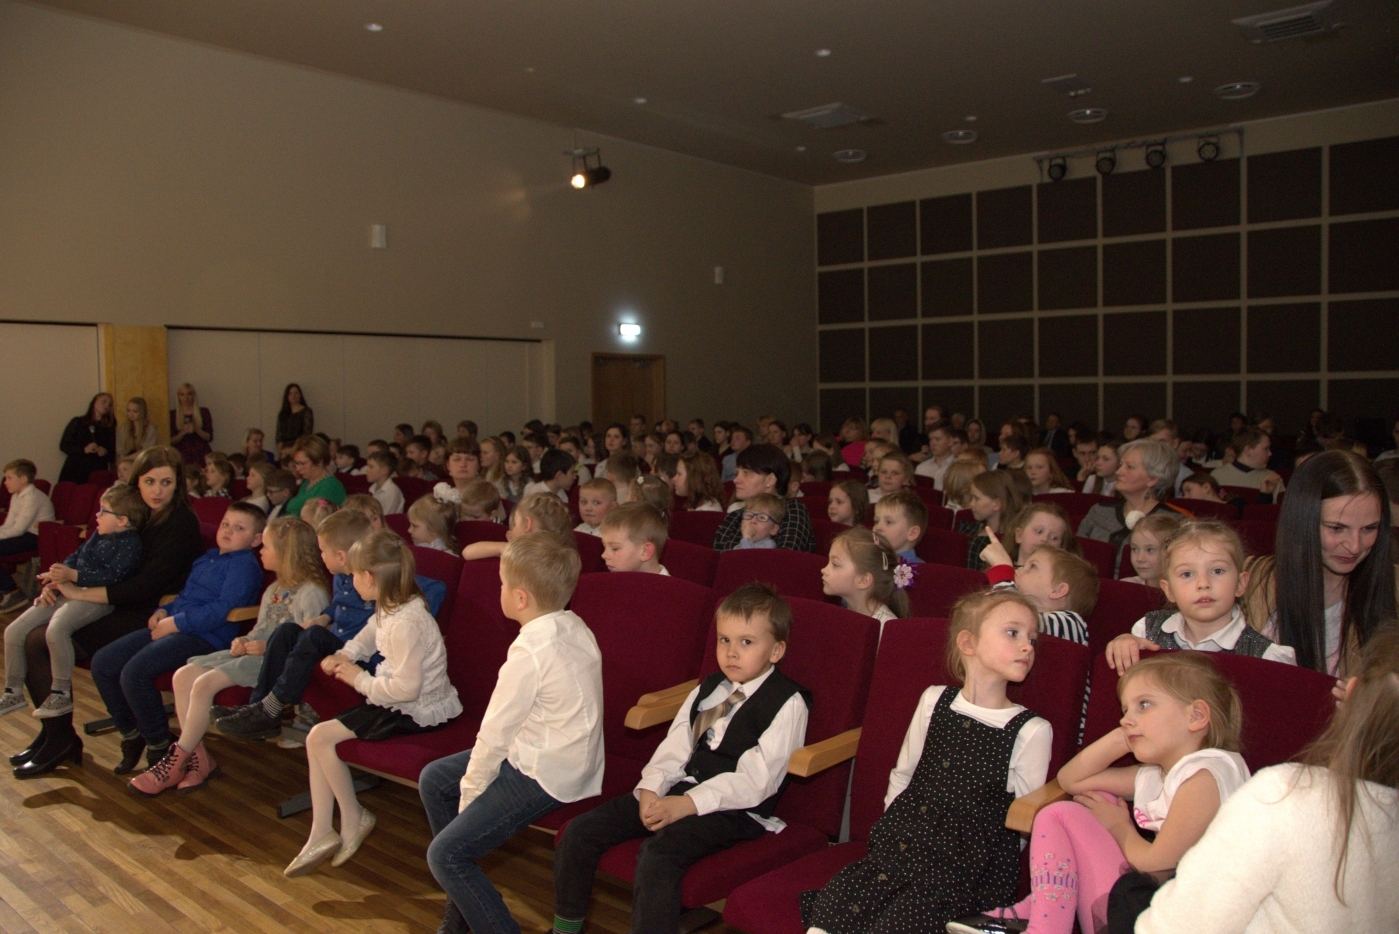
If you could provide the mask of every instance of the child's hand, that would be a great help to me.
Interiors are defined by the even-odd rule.
[[[672,795],[658,800],[642,814],[643,824],[653,833],[686,817],[695,815],[697,811],[692,799],[687,795]]]
[[[653,806],[660,800],[658,795],[652,791],[643,789],[640,793],[638,798],[639,818],[645,826],[648,821],[648,814]]]
[[[230,654],[234,657],[239,657],[247,654],[246,650],[247,640],[242,637],[235,637],[230,646]]]
[[[169,616],[168,612],[163,608],[158,608],[148,620],[148,628],[154,630],[160,622]]]
[[[1261,478],[1259,490],[1261,494],[1271,494],[1275,492],[1281,484],[1282,480],[1281,476],[1270,471]]]
[[[48,607],[56,606],[59,596],[57,588],[46,585],[40,593],[35,602],[36,605]]]
[[[179,631],[172,617],[166,616],[158,621],[151,630],[151,639],[154,641]]]
[[[980,553],[981,560],[992,566],[1007,566],[1013,564],[1007,551],[1002,544],[994,531],[987,527],[985,530],[990,542]]]
[[[308,629],[314,626],[327,627],[330,625],[331,619],[329,615],[325,614],[308,619],[302,623],[302,629]]]
[[[1089,792],[1075,796],[1074,800],[1090,810],[1095,819],[1115,838],[1119,838],[1119,834],[1132,828],[1132,824],[1125,800],[1103,792]]]
[[[1129,633],[1117,637],[1110,642],[1105,653],[1108,663],[1120,676],[1140,660],[1142,651],[1160,651],[1160,646],[1145,639],[1137,637]]]
[[[267,644],[265,640],[244,640],[244,653],[249,656],[264,656]]]
[[[363,670],[357,665],[342,658],[333,674],[336,679],[344,683],[353,687],[356,679]]]
[[[1338,710],[1342,710],[1351,692],[1358,681],[1358,677],[1352,677],[1348,679],[1338,679],[1332,689],[1332,694],[1336,701],[1335,705]]]
[[[334,676],[343,657],[335,655],[324,657],[321,662],[321,668],[324,673],[328,675]]]

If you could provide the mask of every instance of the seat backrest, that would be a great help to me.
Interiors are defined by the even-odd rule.
[[[1099,579],[1099,599],[1088,621],[1090,648],[1095,657],[1102,655],[1108,643],[1114,638],[1130,631],[1133,624],[1149,612],[1162,606],[1165,602],[1164,595],[1159,588],[1153,588],[1137,583],[1106,579]]]
[[[581,562],[581,573],[588,574],[602,572],[606,572],[607,568],[603,560],[603,545],[600,537],[580,532],[572,532],[579,551]]]
[[[953,530],[955,512],[941,505],[928,505],[928,516],[927,527],[947,530]]]
[[[507,527],[493,522],[467,520],[456,523],[454,530],[454,536],[458,544],[463,548],[467,545],[480,541],[495,542],[506,542]]]
[[[95,489],[90,508],[85,518],[81,524],[86,525],[89,530],[95,530],[98,510],[101,508],[101,499],[111,487],[111,484],[106,486],[99,486]]]
[[[714,590],[721,599],[745,584],[755,581],[771,584],[783,597],[801,597],[819,601],[826,599],[823,593],[820,572],[827,562],[826,556],[784,549],[737,549],[721,552],[715,577]]]
[[[519,624],[505,617],[500,608],[499,558],[463,562],[449,623],[442,630],[447,651],[449,678],[457,689],[467,717],[479,717],[484,713],[509,647],[520,631]]]
[[[831,544],[837,536],[849,529],[849,527],[831,521],[823,514],[812,514],[811,519],[814,542],[812,553],[823,557],[828,555]]]
[[[33,481],[33,485],[46,495],[49,495],[51,490],[51,484],[47,479],[37,478]]]
[[[420,497],[430,494],[435,483],[424,479],[406,476],[394,477],[395,483],[403,494],[405,502],[404,506],[405,510]]]
[[[1057,504],[1067,513],[1071,515],[1085,515],[1095,505],[1106,503],[1111,504],[1115,501],[1113,497],[1106,497],[1093,494],[1075,493],[1048,493],[1038,494],[1033,497],[1036,502],[1044,502]]]
[[[923,501],[930,511],[934,508],[942,508],[945,498],[943,492],[931,486],[923,485],[916,485],[910,489]]]
[[[948,565],[927,563],[915,566],[913,583],[904,591],[909,598],[912,616],[926,618],[944,618],[950,616],[953,605],[965,594],[986,589],[989,585],[986,575],[976,570]]]
[[[719,562],[719,553],[710,548],[675,539],[668,539],[662,553],[662,563],[672,576],[707,588],[712,587]]]
[[[819,742],[860,725],[864,719],[881,631],[877,620],[824,602],[791,597],[793,620],[791,637],[780,667],[783,673],[813,693],[805,741],[806,745]],[[810,824],[833,838],[839,834],[849,776],[849,762],[804,779],[792,778],[775,811],[778,818]],[[714,652],[706,652],[701,669],[701,678],[718,669]],[[712,631],[706,646],[715,644]]]
[[[1240,536],[1243,543],[1246,554],[1250,556],[1274,554],[1277,531],[1277,522],[1269,520],[1245,518],[1231,523]]]
[[[348,494],[366,494],[370,492],[370,482],[365,476],[348,473],[339,473],[335,475],[340,481]]]
[[[801,490],[805,496],[828,496],[832,484],[828,481],[812,481],[800,483]]]
[[[822,495],[807,495],[802,497],[801,501],[812,518],[819,517],[828,517],[829,501],[829,497]]]
[[[1221,486],[1221,494],[1224,498],[1231,499],[1243,499],[1246,505],[1257,503],[1260,493],[1258,489],[1246,487],[1226,486]]]
[[[73,481],[60,480],[53,487],[50,497],[56,517],[61,521],[68,505],[77,486]]]
[[[1083,701],[1089,678],[1092,655],[1089,647],[1041,633],[1037,642],[1034,665],[1030,674],[1023,683],[1009,686],[1007,694],[1011,700],[1033,711],[1050,723],[1053,728],[1053,741],[1048,776],[1052,777],[1077,752],[1079,728],[1083,713]]]
[[[458,555],[413,545],[411,549],[414,556],[417,574],[444,582],[448,591],[436,617],[441,625],[451,620],[457,590],[464,562]]]
[[[1166,501],[1170,505],[1187,511],[1198,517],[1211,517],[1223,520],[1234,520],[1239,518],[1239,510],[1237,506],[1231,503],[1216,503],[1212,501],[1186,498],[1173,498]]]
[[[925,532],[915,548],[916,555],[931,563],[961,567],[966,567],[969,544],[968,536],[947,529],[937,528],[928,528]]]
[[[81,543],[79,528],[75,525],[64,524],[56,522],[40,522],[38,526],[38,554],[41,569],[46,570],[54,564],[60,562],[77,550]]]
[[[1094,566],[1100,578],[1112,579],[1116,578],[1116,549],[1109,543],[1083,537],[1076,539],[1085,559]]]
[[[1328,675],[1295,666],[1245,656],[1222,653],[1203,653],[1220,669],[1239,693],[1242,709],[1242,754],[1252,772],[1293,759],[1324,730],[1334,710],[1334,700],[1330,692],[1335,682]],[[1119,725],[1121,710],[1117,697],[1118,676],[1100,653],[1095,658],[1092,679],[1092,692],[1084,738],[1085,746]]]
[[[116,472],[109,470],[94,470],[88,476],[87,483],[104,489],[114,484],[116,480]]]
[[[190,505],[202,524],[211,524],[216,527],[220,524],[224,515],[232,501],[229,497],[200,497],[189,500]]]
[[[95,513],[97,496],[106,489],[92,484],[82,484],[74,488],[64,509],[60,512],[55,506],[55,514],[59,521],[76,526],[86,525]]]
[[[409,531],[409,520],[406,513],[396,513],[394,514],[386,515],[384,521],[385,526],[397,533],[406,542],[411,545],[413,544]]]
[[[1254,504],[1246,504],[1243,508],[1242,518],[1246,520],[1260,520],[1277,522],[1280,516],[1281,505],[1275,503],[1271,504]]]
[[[673,512],[669,518],[669,537],[705,547],[712,547],[717,529],[725,517],[725,513],[717,511],[696,511],[688,510]]]

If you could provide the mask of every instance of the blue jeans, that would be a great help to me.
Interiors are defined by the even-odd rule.
[[[154,687],[154,679],[161,674],[175,671],[191,657],[214,652],[216,648],[200,637],[177,632],[156,640],[150,639],[150,630],[140,629],[109,643],[93,656],[91,667],[92,678],[117,728],[124,734],[137,729],[148,744],[160,746],[169,738],[168,718],[161,693]]]
[[[433,836],[426,856],[431,871],[450,899],[442,930],[454,934],[463,934],[468,928],[475,934],[519,934],[520,930],[500,895],[475,862],[563,803],[549,796],[537,783],[506,762],[502,763],[497,777],[484,792],[459,814],[460,784],[472,754],[470,750],[431,762],[419,776],[419,789]]]

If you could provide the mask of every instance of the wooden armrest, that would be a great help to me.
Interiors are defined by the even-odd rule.
[[[625,726],[630,729],[641,730],[663,723],[668,723],[672,721],[683,705],[685,695],[675,695],[672,700],[661,702],[651,705],[637,705],[630,708],[625,720]]]
[[[177,599],[178,595],[176,594],[168,594],[161,597],[158,606],[165,606]]]
[[[808,777],[854,757],[863,729],[857,727],[820,742],[801,747],[792,753],[789,759],[787,770],[789,774],[802,777]]]
[[[239,623],[257,618],[260,610],[260,606],[247,606],[233,609],[226,615],[226,621],[235,623]]]
[[[1052,779],[1043,786],[1015,800],[1008,810],[1005,824],[1007,828],[1023,833],[1030,833],[1035,816],[1043,808],[1056,802],[1069,799],[1070,795],[1062,789],[1057,780]]]
[[[645,694],[637,700],[637,706],[651,706],[673,700],[675,696],[679,695],[681,699],[698,685],[698,680],[692,680],[658,691]]]

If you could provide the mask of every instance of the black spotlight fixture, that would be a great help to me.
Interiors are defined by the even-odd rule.
[[[1114,151],[1108,151],[1100,152],[1096,158],[1095,167],[1099,174],[1106,176],[1112,174],[1116,167],[1117,163],[1116,156]]]
[[[1065,157],[1054,157],[1049,160],[1047,171],[1048,176],[1051,181],[1058,181],[1064,179],[1067,173],[1067,163]]]
[[[575,149],[564,153],[572,159],[572,175],[570,181],[572,187],[579,190],[603,184],[611,178],[611,170],[602,165],[599,148],[588,148],[586,149]]]
[[[1219,157],[1220,153],[1220,149],[1219,142],[1217,137],[1205,137],[1200,139],[1197,149],[1197,154],[1201,161],[1207,162],[1213,161]]]
[[[1159,169],[1165,165],[1167,157],[1166,150],[1164,144],[1160,143],[1148,146],[1145,153],[1145,161],[1148,166],[1153,169]]]

